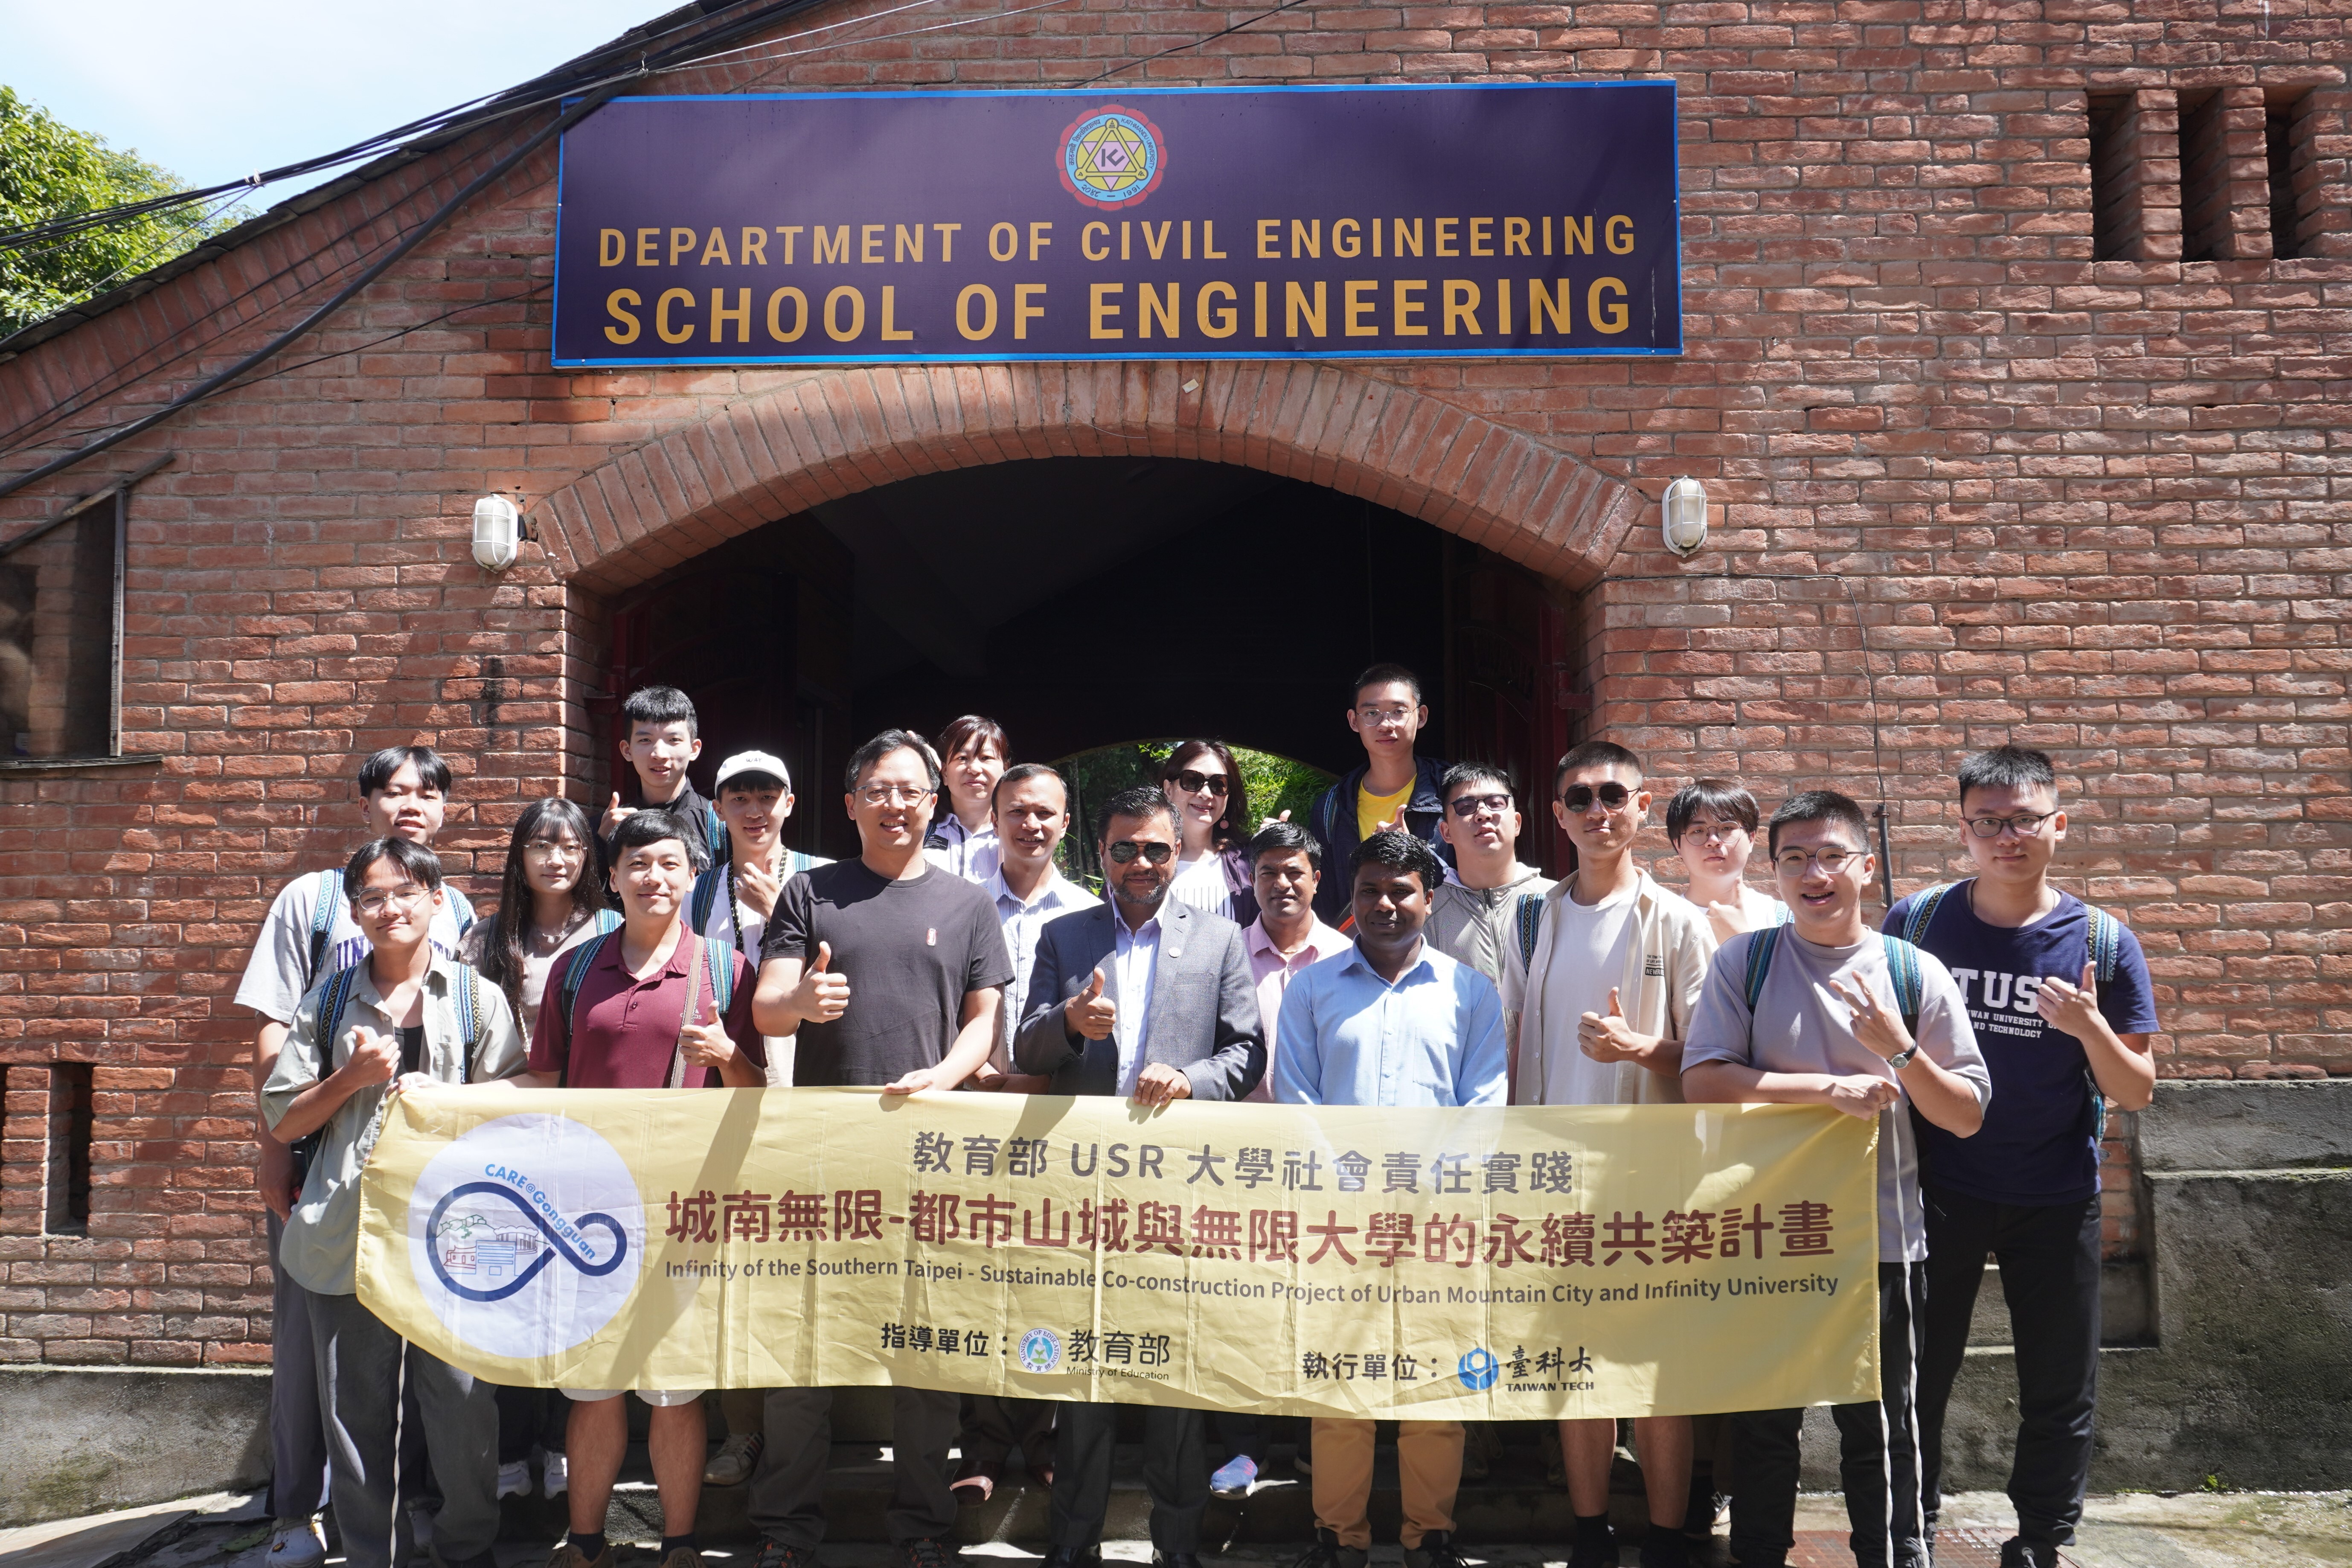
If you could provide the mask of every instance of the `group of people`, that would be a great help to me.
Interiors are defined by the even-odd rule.
[[[1188,1099],[1370,1107],[1807,1102],[1878,1122],[1880,1400],[1834,1408],[1855,1561],[1868,1568],[1924,1565],[1939,1503],[1941,1426],[1988,1254],[2002,1269],[2017,1346],[2020,1423],[2007,1568],[2051,1568],[2080,1514],[2090,1455],[2100,1307],[2099,1136],[2106,1100],[2137,1110],[2153,1091],[2151,983],[2129,931],[2050,881],[2068,822],[2049,757],[2004,744],[1958,769],[1957,839],[1975,874],[1899,900],[1873,934],[1863,910],[1876,868],[1861,807],[1832,790],[1797,793],[1769,817],[1735,780],[1688,782],[1663,808],[1682,890],[1656,880],[1636,850],[1655,801],[1637,756],[1605,739],[1577,744],[1552,768],[1547,806],[1575,848],[1573,871],[1555,882],[1519,859],[1520,784],[1495,765],[1419,756],[1429,708],[1411,671],[1377,664],[1357,679],[1346,718],[1366,754],[1299,822],[1252,819],[1242,770],[1219,741],[1177,744],[1152,784],[1115,795],[1091,826],[1105,886],[1094,894],[1056,866],[1071,821],[1068,784],[984,717],[959,718],[936,742],[889,729],[856,750],[844,783],[860,853],[831,863],[783,847],[796,797],[784,763],[756,750],[724,759],[707,800],[687,776],[702,747],[690,701],[659,686],[627,698],[621,749],[639,800],[590,816],[561,797],[532,804],[514,825],[496,910],[478,919],[430,850],[452,787],[448,765],[426,747],[392,747],[361,769],[370,836],[342,868],[298,878],[278,894],[237,996],[262,1016],[254,1061],[276,1305],[272,1568],[307,1568],[322,1554],[316,1517],[330,1495],[352,1568],[404,1563],[422,1526],[447,1568],[488,1564],[501,1495],[529,1488],[534,1447],[548,1496],[566,1493],[571,1529],[551,1568],[612,1568],[604,1513],[629,1438],[623,1390],[499,1390],[401,1342],[353,1294],[359,1174],[392,1091],[405,1081],[617,1089],[805,1085],[1121,1096],[1146,1109]],[[891,1536],[913,1568],[947,1568],[959,1510],[1003,1484],[1013,1454],[1051,1495],[1049,1568],[1095,1568],[1110,1490],[1115,1407],[893,1388]],[[696,1510],[705,1484],[748,1484],[761,1568],[813,1568],[824,1531],[833,1390],[793,1388],[722,1394],[715,1455],[701,1389],[638,1389],[663,1516],[662,1568],[697,1568]],[[1218,1415],[1188,1408],[1141,1412],[1155,1563],[1195,1568],[1209,1497],[1245,1495],[1270,1463],[1275,1421]],[[1731,1551],[1743,1568],[1780,1568],[1792,1548],[1801,1411],[1727,1415]],[[1315,1418],[1291,1462],[1311,1480],[1317,1534],[1299,1568],[1361,1568],[1369,1550],[1374,1423]],[[1454,1510],[1465,1461],[1462,1423],[1403,1420],[1396,1436],[1408,1568],[1459,1568]],[[1632,1424],[1649,1509],[1643,1568],[1677,1568],[1716,1512],[1691,1503],[1696,1419],[1658,1415]],[[1576,1513],[1572,1568],[1616,1563],[1608,1505],[1615,1421],[1559,1422],[1558,1466]],[[405,1506],[428,1473],[438,1510]]]

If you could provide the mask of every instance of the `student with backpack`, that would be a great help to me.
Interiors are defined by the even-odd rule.
[[[656,808],[673,813],[698,839],[702,853],[698,863],[707,866],[729,858],[724,827],[711,802],[697,793],[688,777],[688,767],[702,752],[698,713],[689,697],[674,687],[657,685],[640,688],[625,699],[621,710],[622,733],[618,748],[635,780],[639,803],[625,806],[622,790],[614,790],[601,822],[609,861],[616,862],[611,837],[634,811]]]
[[[1915,1387],[1925,1322],[1927,1238],[1919,1185],[1915,1116],[1956,1139],[1970,1138],[1982,1123],[1991,1084],[1958,985],[1941,963],[1895,936],[1873,936],[1861,915],[1864,891],[1875,869],[1863,809],[1844,795],[1821,789],[1796,795],[1770,817],[1767,844],[1791,922],[1738,934],[1718,951],[1682,1047],[1684,1091],[1691,1102],[1818,1104],[1877,1123],[1881,1398],[1834,1406],[1853,1551],[1859,1568],[1927,1568]],[[1732,1495],[1730,1552],[1744,1568],[1782,1568],[1792,1547],[1802,1410],[1737,1414],[1732,1419],[1738,1477]]]
[[[275,1522],[262,1568],[318,1568],[325,1560],[325,1542],[315,1520],[326,1499],[326,1455],[304,1289],[279,1264],[279,1239],[304,1180],[289,1147],[270,1134],[266,1117],[256,1116],[257,1185],[267,1205],[266,1236],[273,1278],[270,1507]],[[365,929],[352,914],[341,867],[299,876],[281,888],[274,899],[236,994],[236,1003],[260,1015],[252,1069],[256,1097],[269,1079],[300,1002],[320,978],[361,961],[370,949]],[[365,759],[357,777],[368,839],[396,837],[428,847],[443,826],[453,777],[447,763],[428,746],[385,747]],[[431,939],[443,952],[454,953],[476,917],[462,890],[446,885],[431,921]]]
[[[2093,1447],[2102,1273],[2100,1149],[2105,1099],[2134,1111],[2148,1105],[2155,1082],[2149,1037],[2158,1027],[2149,973],[2138,942],[2113,916],[2049,885],[2049,869],[2068,827],[2050,757],[2039,751],[2007,744],[1967,758],[1959,769],[1960,841],[1977,874],[1906,897],[1889,910],[1884,928],[1939,958],[1958,983],[1995,1090],[1981,1130],[1965,1142],[1931,1124],[1919,1128],[1926,1219],[1927,1310],[1918,1391],[1927,1530],[1931,1542],[1939,1505],[1942,1425],[1990,1252],[2000,1267],[2015,1349],[2019,1423],[2009,1493],[2018,1513],[2018,1534],[2001,1547],[2002,1568],[2053,1568],[2080,1519]]]
[[[751,1017],[753,967],[730,944],[692,931],[686,918],[692,880],[703,865],[694,827],[664,811],[640,811],[620,823],[614,835],[614,881],[625,912],[621,929],[575,949],[543,1000],[529,1053],[536,1083],[580,1089],[748,1088],[765,1086],[765,1053]],[[567,1430],[569,1539],[552,1559],[552,1568],[612,1568],[615,1552],[604,1533],[607,1507],[628,1444],[627,1422],[621,1390],[562,1388],[572,1405]],[[665,1520],[660,1568],[698,1568],[695,1526],[706,1459],[707,1428],[698,1389],[635,1391],[652,1412],[647,1445]]]
[[[1519,1016],[1514,1103],[1534,1105],[1671,1104],[1682,1101],[1683,1046],[1716,946],[1704,912],[1656,883],[1633,853],[1653,800],[1635,753],[1605,740],[1572,747],[1554,767],[1553,811],[1577,850],[1577,870],[1540,898],[1529,958],[1504,970],[1503,1005]],[[1690,1416],[1637,1418],[1633,1430],[1651,1519],[1640,1549],[1643,1568],[1679,1568],[1686,1558],[1685,1526],[1695,1450]],[[1607,1507],[1617,1425],[1602,1418],[1559,1422],[1561,1458],[1576,1521],[1570,1559],[1572,1568],[1597,1568],[1618,1561]],[[1469,786],[1460,798],[1475,799],[1482,786]],[[1447,831],[1456,831],[1458,814],[1449,812]]]
[[[368,944],[357,961],[330,973],[301,1000],[261,1095],[263,1113],[281,1142],[316,1141],[300,1194],[281,1237],[279,1264],[302,1287],[343,1552],[353,1568],[387,1568],[410,1559],[410,1515],[396,1505],[402,1483],[399,1429],[404,1397],[413,1391],[441,1505],[434,1521],[436,1555],[450,1568],[492,1568],[499,1521],[497,1493],[499,1421],[495,1388],[406,1343],[357,1299],[355,1273],[360,1216],[360,1178],[394,1092],[421,1083],[492,1085],[515,1080],[526,1068],[523,1042],[505,994],[428,939],[446,898],[440,864],[428,848],[404,837],[385,837],[362,847],[344,870],[350,909]]]
[[[1507,998],[1523,990],[1546,896],[1556,884],[1535,867],[1517,861],[1516,851],[1523,823],[1512,784],[1504,771],[1485,763],[1461,762],[1444,772],[1437,787],[1444,812],[1437,832],[1454,855],[1454,875],[1436,889],[1424,935],[1440,951],[1484,973],[1507,998],[1505,1024],[1514,1059],[1517,1051],[1518,1014]]]

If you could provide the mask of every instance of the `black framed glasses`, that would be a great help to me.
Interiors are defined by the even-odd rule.
[[[1221,799],[1228,793],[1229,776],[1223,773],[1206,774],[1195,770],[1181,770],[1164,777],[1163,782],[1172,782],[1182,791],[1189,794],[1207,793]]]
[[[2025,813],[2009,816],[1984,816],[1966,819],[1969,828],[1975,837],[1986,839],[1998,838],[2005,828],[2014,831],[2021,837],[2039,837],[2042,827],[2055,814]]]
[[[1160,841],[1139,842],[1131,840],[1118,840],[1107,845],[1107,856],[1110,861],[1122,866],[1131,864],[1139,857],[1154,867],[1165,866],[1173,858],[1175,851],[1171,845]]]
[[[1836,846],[1828,846],[1811,851],[1791,848],[1781,851],[1775,858],[1776,870],[1781,875],[1794,877],[1805,875],[1810,865],[1817,865],[1825,873],[1834,878],[1852,865],[1858,864],[1864,857],[1864,852]]]
[[[1613,811],[1622,808],[1633,797],[1633,792],[1620,783],[1610,781],[1598,785],[1574,784],[1563,791],[1559,798],[1569,811],[1578,813],[1588,811],[1596,800],[1606,809]]]
[[[1512,805],[1511,795],[1505,794],[1473,795],[1465,794],[1455,796],[1448,805],[1454,816],[1465,820],[1472,819],[1482,814],[1499,816],[1507,813]]]

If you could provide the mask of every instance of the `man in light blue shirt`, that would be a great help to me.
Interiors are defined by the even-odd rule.
[[[1507,1100],[1507,1047],[1500,996],[1490,980],[1424,942],[1423,933],[1444,867],[1426,843],[1402,832],[1381,831],[1359,844],[1351,858],[1351,905],[1357,935],[1354,947],[1307,967],[1291,982],[1280,1011],[1275,1099],[1291,1104],[1401,1107],[1503,1106]],[[1371,1542],[1368,1510],[1374,1451],[1373,1421],[1318,1418],[1312,1435],[1316,1545],[1299,1560],[1298,1568],[1364,1568]],[[1461,1423],[1401,1421],[1398,1447],[1406,1568],[1461,1568],[1462,1560],[1451,1544],[1465,1436]]]

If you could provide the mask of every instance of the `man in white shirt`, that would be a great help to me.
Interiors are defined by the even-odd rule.
[[[992,788],[992,821],[998,863],[982,885],[995,904],[1014,970],[1003,1016],[1006,1022],[989,1062],[975,1074],[970,1087],[1000,1092],[1041,1093],[1050,1089],[1049,1077],[1013,1072],[1010,1054],[1014,1022],[1024,1015],[1040,932],[1052,920],[1091,906],[1098,900],[1060,872],[1054,858],[1069,825],[1068,794],[1065,779],[1052,767],[1033,763],[1007,769]],[[1053,1401],[970,1395],[962,1400],[960,1465],[951,1485],[961,1504],[986,1502],[1001,1482],[1012,1450],[1018,1447],[1032,1480],[1051,1489],[1056,1408]]]
[[[1554,812],[1577,848],[1578,869],[1544,897],[1532,956],[1523,975],[1506,972],[1505,1007],[1521,1009],[1516,1103],[1569,1105],[1679,1103],[1683,1038],[1706,978],[1715,944],[1701,910],[1654,883],[1632,852],[1652,801],[1638,757],[1612,742],[1591,741],[1571,749],[1555,768]],[[1650,1525],[1641,1547],[1643,1568],[1680,1568],[1687,1557],[1683,1531],[1694,1455],[1690,1416],[1637,1418],[1634,1436],[1649,1505]],[[1601,1568],[1618,1561],[1608,1521],[1610,1474],[1616,1441],[1613,1419],[1561,1420],[1559,1436],[1576,1522],[1570,1568]]]

